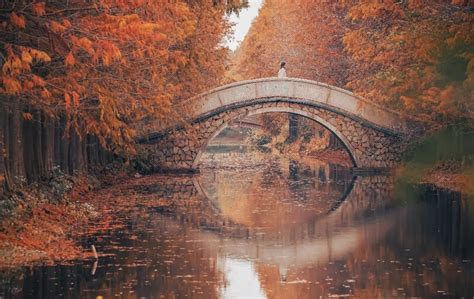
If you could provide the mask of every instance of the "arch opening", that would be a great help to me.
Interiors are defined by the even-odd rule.
[[[353,167],[357,167],[361,164],[355,150],[347,138],[335,127],[331,123],[314,113],[293,107],[289,106],[271,106],[269,107],[261,107],[254,109],[250,109],[234,118],[220,125],[202,145],[199,150],[193,162],[193,168],[198,169],[200,164],[202,156],[213,143],[214,140],[223,138],[221,135],[228,135],[226,133],[228,129],[236,126],[253,129],[266,129],[260,124],[256,123],[255,117],[266,115],[279,114],[295,115],[297,117],[319,125],[327,132],[339,142],[339,144],[347,154]]]

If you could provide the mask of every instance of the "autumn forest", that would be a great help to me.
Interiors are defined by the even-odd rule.
[[[60,289],[68,297],[108,298],[135,280],[152,281],[149,288],[136,284],[133,295],[196,296],[231,298],[250,297],[279,298],[348,295],[359,297],[416,296],[446,295],[471,297],[474,293],[473,266],[474,241],[473,236],[474,154],[474,6],[473,0],[332,1],[324,0],[88,0],[48,1],[0,0],[0,223],[0,298],[35,297],[37,272],[21,275],[8,269],[47,262],[99,260],[99,271],[71,269],[77,283],[77,292]],[[281,86],[311,86],[320,92],[337,90],[351,99],[320,99],[241,95],[240,83],[262,91],[264,83],[278,91]],[[227,47],[237,28],[230,17],[242,22],[252,8],[258,14],[235,52]],[[100,268],[102,258],[109,264],[146,265],[140,276],[128,267],[116,289],[105,283],[107,275],[116,275],[118,270]],[[105,242],[109,237],[123,248],[154,250],[164,257],[173,247],[189,250],[163,259],[155,256],[149,261]],[[396,270],[378,264],[379,260],[400,260],[406,279],[400,287],[396,278],[376,282],[378,275]],[[431,253],[408,229],[414,215],[420,215],[419,234],[424,234],[434,249]],[[422,277],[410,266],[402,266],[405,257],[419,260],[418,270],[434,259],[441,261]],[[259,291],[246,293],[254,284],[234,289],[237,272],[258,284]],[[443,242],[429,228],[451,226],[457,238],[440,228]],[[302,256],[286,257],[294,244],[299,244]],[[283,64],[288,78],[275,79]],[[212,90],[202,104],[193,104],[203,94]],[[274,248],[252,257],[255,248]],[[324,276],[313,267],[326,264]],[[220,240],[219,250],[205,244]],[[13,285],[21,285],[22,293],[13,294]],[[199,268],[209,282],[192,272]],[[321,225],[327,227],[331,237],[320,232]],[[336,245],[325,257],[326,244]],[[202,264],[198,251],[211,262]],[[82,271],[91,272],[93,277],[84,278]],[[441,262],[458,267],[457,273]],[[423,211],[434,211],[435,220]],[[366,266],[372,278],[363,276]],[[197,277],[193,286],[188,277]],[[158,282],[160,275],[170,280]]]

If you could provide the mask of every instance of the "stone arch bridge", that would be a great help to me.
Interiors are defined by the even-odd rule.
[[[323,125],[340,139],[349,152],[355,167],[362,168],[384,168],[396,165],[412,136],[415,125],[395,112],[358,97],[349,91],[314,81],[292,78],[263,78],[258,80],[243,81],[223,86],[184,101],[177,109],[184,112],[183,118],[188,122],[184,125],[157,132],[143,132],[138,141],[149,150],[154,171],[175,171],[192,172],[197,170],[200,157],[210,140],[217,135],[230,123],[250,115],[271,112],[290,112],[307,117]]]

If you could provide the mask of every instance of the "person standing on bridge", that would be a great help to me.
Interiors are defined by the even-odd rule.
[[[278,78],[286,78],[286,71],[285,67],[286,63],[285,61],[281,61],[280,66],[280,68],[278,72]]]

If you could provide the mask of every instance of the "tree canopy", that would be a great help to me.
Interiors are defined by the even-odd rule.
[[[17,103],[38,109],[52,117],[63,116],[66,120],[66,125],[81,135],[91,134],[99,137],[104,147],[133,150],[134,125],[146,116],[157,119],[164,124],[175,121],[180,115],[172,106],[179,100],[218,84],[223,72],[227,50],[219,44],[230,29],[224,17],[226,7],[218,2],[206,0],[172,1],[149,1],[141,0],[125,1],[101,0],[97,1],[49,1],[45,2],[7,1],[0,4],[2,21],[0,25],[1,43],[1,55],[0,92],[2,96],[2,105],[10,109]],[[24,119],[32,119],[32,114],[24,113]]]
[[[428,1],[418,0],[396,1],[371,1],[283,0],[279,1],[266,1],[250,32],[235,55],[235,62],[227,73],[229,81],[276,75],[280,58],[287,61],[287,72],[290,77],[300,77],[324,82],[351,90],[362,96],[380,104],[437,124],[447,124],[460,119],[474,119],[474,40],[474,16],[472,12],[472,1],[446,0]]]

